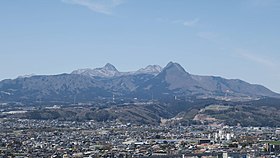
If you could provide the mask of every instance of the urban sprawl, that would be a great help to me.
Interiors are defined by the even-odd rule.
[[[249,157],[254,158],[259,157],[263,158],[274,157],[279,157],[280,145],[279,139],[280,137],[280,129],[264,127],[233,127],[221,125],[172,126],[170,125],[161,126],[141,125],[136,125],[129,123],[122,123],[118,121],[97,122],[93,121],[75,122],[77,121],[39,120],[35,120],[8,118],[2,118],[0,121],[0,158],[13,157],[21,158],[30,157],[49,157],[53,158],[84,157],[122,158],[131,157],[171,157],[196,158],[238,158]]]

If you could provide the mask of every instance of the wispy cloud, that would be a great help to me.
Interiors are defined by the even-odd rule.
[[[62,2],[70,4],[73,4],[82,6],[86,7],[95,12],[109,15],[112,14],[113,9],[118,6],[124,2],[123,0],[62,0]]]
[[[199,23],[200,19],[198,18],[196,18],[188,21],[184,21],[183,24],[184,26],[191,27],[195,26]]]
[[[200,21],[200,19],[198,18],[196,18],[189,20],[175,19],[177,20],[166,18],[157,18],[156,20],[159,22],[163,22],[171,24],[182,25],[188,27],[193,27],[198,26],[198,25]]]
[[[269,67],[274,67],[278,65],[272,60],[267,57],[259,55],[260,54],[253,53],[247,50],[242,49],[238,49],[237,52],[242,58],[256,63]]]
[[[270,68],[274,69],[279,67],[279,64],[274,60],[268,56],[263,53],[256,52],[249,50],[245,49],[241,49],[237,47],[233,44],[230,44],[233,42],[227,38],[226,38],[215,32],[200,32],[196,34],[198,35],[197,36],[203,39],[213,43],[217,45],[221,50],[225,50],[226,52],[230,52],[234,53],[232,55],[236,56],[236,55],[244,60],[256,63],[257,64]]]
[[[212,42],[219,43],[218,37],[219,38],[217,33],[213,32],[199,32],[198,31],[197,36],[201,38]]]

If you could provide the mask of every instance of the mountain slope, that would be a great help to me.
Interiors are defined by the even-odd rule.
[[[182,68],[182,66],[177,63],[170,62],[159,74],[150,80],[141,85],[137,88],[137,92],[142,94],[147,94],[151,93],[155,96],[166,94],[174,96],[195,96],[215,98],[218,97],[225,97],[229,98],[236,97],[245,97],[249,99],[251,98],[268,97],[280,97],[280,95],[271,91],[263,86],[259,85],[250,84],[241,80],[235,79],[225,79],[220,77],[191,75]]]
[[[103,68],[89,69],[85,69],[74,71],[70,74],[50,75],[40,76],[20,77],[13,80],[4,80],[0,82],[0,102],[13,101],[61,101],[72,102],[74,98],[78,101],[90,101],[96,98],[110,98],[114,95],[121,98],[158,99],[170,99],[176,97],[184,98],[189,97],[229,99],[237,98],[238,99],[255,99],[265,97],[273,97],[280,98],[279,94],[275,93],[260,85],[255,85],[239,80],[225,79],[220,77],[192,75],[185,71],[183,67],[177,63],[170,62],[164,69],[156,65],[146,67],[135,72],[119,72],[112,64],[106,64]]]
[[[56,100],[62,101],[73,100],[74,96],[80,94],[83,98],[87,98],[95,96],[107,96],[111,93],[105,90],[105,86],[101,81],[97,80],[81,75],[76,75],[63,74],[59,75],[41,76],[36,76],[25,78],[18,78],[14,80],[5,80],[0,83],[0,88],[2,92],[7,92],[11,95],[5,95],[1,94],[0,97],[1,100],[16,101],[36,101],[43,100],[43,101],[47,100],[58,101]]]
[[[136,89],[136,93],[143,95],[147,94],[146,95],[147,98],[149,95],[153,95],[155,97],[167,97],[168,95],[172,97],[178,93],[183,93],[186,95],[193,95],[190,93],[194,86],[198,85],[198,83],[193,79],[192,79],[191,75],[184,70],[180,65],[176,63],[171,62],[167,64],[167,65],[159,74],[150,80],[141,85]]]
[[[78,101],[90,101],[97,98],[110,98],[114,95],[125,98],[130,95],[128,94],[136,88],[138,84],[142,84],[154,76],[149,74],[129,75],[110,78],[106,77],[98,77],[82,75],[72,74],[61,74],[59,75],[34,76],[26,78],[19,78],[12,80],[4,80],[0,82],[0,101],[27,101],[25,102],[34,101],[58,101],[73,102],[74,98]]]
[[[210,76],[202,76],[192,75],[192,78],[197,81],[200,85],[209,91],[216,92],[222,94],[230,95],[235,94],[233,95],[248,96],[262,96],[279,97],[279,94],[277,94],[266,88],[264,86],[253,84],[248,83],[238,79],[225,79],[220,77]]]

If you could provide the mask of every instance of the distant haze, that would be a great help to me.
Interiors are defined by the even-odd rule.
[[[179,62],[190,74],[221,76],[232,79],[241,79],[251,83],[261,84],[276,92],[280,92],[280,62],[279,44],[280,40],[280,0],[257,0],[209,1],[197,0],[187,1],[181,0],[177,1],[171,0],[142,0],[138,1],[124,0],[64,0],[42,1],[35,0],[23,1],[9,0],[0,2],[0,80],[31,74],[51,74],[70,73],[74,70],[80,69],[101,67],[108,63],[112,63],[120,72],[135,71],[148,65],[159,65],[163,67],[170,61]]]

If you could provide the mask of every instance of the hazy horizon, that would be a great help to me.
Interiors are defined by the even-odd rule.
[[[159,65],[163,67],[171,61],[181,64],[189,73],[197,75],[208,75],[219,76],[230,79],[240,79],[253,84],[260,84],[276,92],[280,93],[280,76],[279,72],[280,64],[279,42],[280,28],[280,2],[276,0],[246,0],[226,1],[216,0],[212,1],[194,0],[187,1],[183,0],[174,1],[168,0],[164,1],[156,0],[152,1],[144,0],[140,1],[124,0],[60,0],[40,1],[36,0],[22,1],[11,0],[0,2],[0,62],[0,80],[31,74],[36,74],[40,75],[51,74],[69,73],[77,69],[102,67],[107,63],[111,63],[120,71],[135,71],[148,65]]]

